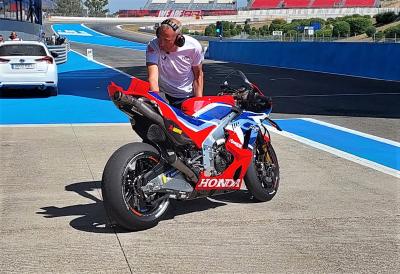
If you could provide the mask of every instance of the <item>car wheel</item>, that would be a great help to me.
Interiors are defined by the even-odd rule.
[[[52,96],[57,96],[58,94],[58,87],[48,87],[46,90],[47,94],[49,97]]]

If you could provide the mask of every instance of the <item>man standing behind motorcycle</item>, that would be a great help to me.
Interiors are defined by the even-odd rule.
[[[181,22],[174,18],[171,18],[163,21],[156,31],[157,37],[150,41],[146,50],[146,63],[148,75],[148,80],[150,84],[150,90],[159,92],[162,97],[166,98],[171,105],[180,108],[183,101],[188,98],[193,97],[202,97],[203,93],[203,78],[202,63],[203,59],[202,48],[199,42],[195,39],[189,36],[181,34],[182,26]]]

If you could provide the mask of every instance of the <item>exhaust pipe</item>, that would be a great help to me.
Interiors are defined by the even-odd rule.
[[[115,92],[112,98],[113,102],[121,103],[125,105],[132,106],[139,110],[142,114],[161,126],[163,126],[164,121],[162,117],[148,106],[147,104],[131,96],[126,95],[121,92],[117,91],[118,92]]]
[[[193,182],[197,182],[198,180],[198,179],[195,173],[186,165],[178,158],[174,152],[170,153],[168,153],[169,156],[167,160],[168,160],[168,164],[169,164],[180,171],[184,174]]]

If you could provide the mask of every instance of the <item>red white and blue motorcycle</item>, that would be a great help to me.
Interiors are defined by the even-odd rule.
[[[102,192],[105,208],[113,222],[128,230],[142,230],[155,226],[169,207],[170,199],[187,200],[221,194],[247,188],[256,201],[267,201],[275,197],[279,184],[279,167],[266,124],[270,125],[280,130],[279,126],[269,118],[272,107],[271,100],[263,95],[257,86],[251,83],[241,71],[235,71],[227,77],[218,96],[208,96],[187,99],[182,105],[182,110],[170,106],[158,93],[149,91],[149,83],[133,78],[127,91],[113,83],[108,86],[109,95],[116,106],[130,117],[132,127],[144,141],[126,144],[117,150],[108,161],[105,167],[102,180]]]

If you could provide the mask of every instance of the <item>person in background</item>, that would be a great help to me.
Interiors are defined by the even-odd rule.
[[[170,105],[179,108],[184,100],[191,97],[202,97],[203,93],[203,75],[202,66],[203,56],[201,44],[195,39],[189,36],[181,34],[182,28],[181,22],[174,18],[170,18],[162,22],[156,31],[157,37],[149,42],[146,51],[146,63],[148,75],[148,80],[150,84],[150,90],[159,92],[161,96],[167,99]]]
[[[15,31],[11,32],[11,33],[9,37],[9,40],[14,41],[22,41],[22,39],[20,39]]]
[[[0,43],[4,42],[4,39],[2,35],[0,35]]]

